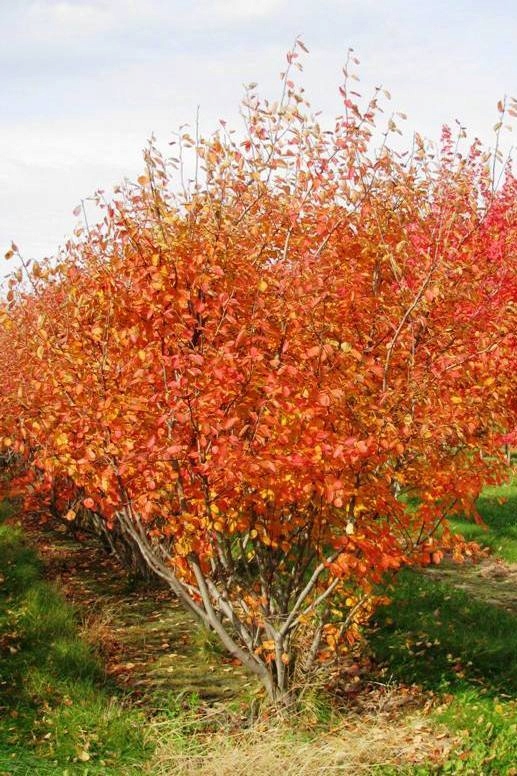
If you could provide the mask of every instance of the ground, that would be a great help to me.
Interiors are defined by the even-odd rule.
[[[239,665],[235,665],[160,586],[143,592],[96,543],[24,525],[25,539],[16,531],[13,517],[0,535],[0,599],[0,649],[3,658],[0,675],[0,774],[56,776],[145,773],[161,776],[245,774],[401,773],[422,774],[433,773],[514,774],[517,757],[517,565],[495,556],[459,567],[446,562],[422,572],[406,572],[393,592],[394,602],[380,613],[369,639],[370,659],[343,689],[341,711],[316,693],[307,695],[302,716],[285,724],[264,718],[250,728],[249,709],[257,707],[261,691]],[[512,560],[517,549],[516,485],[486,493],[480,507],[491,524],[485,542]],[[37,547],[40,562],[26,544]],[[501,492],[508,500],[500,505]]]

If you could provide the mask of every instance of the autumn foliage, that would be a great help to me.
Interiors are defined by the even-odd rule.
[[[196,161],[195,179],[180,185],[186,173],[178,161],[165,161],[152,144],[145,154],[146,175],[119,188],[111,202],[98,195],[103,221],[77,234],[55,260],[15,270],[0,311],[1,429],[4,449],[14,452],[29,499],[52,496],[54,507],[72,523],[86,507],[110,531],[120,531],[190,610],[218,634],[227,649],[260,677],[273,698],[280,697],[355,640],[379,600],[378,583],[400,566],[438,561],[446,548],[459,557],[462,544],[447,531],[446,517],[460,510],[470,514],[482,484],[499,476],[501,437],[516,428],[515,383],[517,232],[517,182],[508,166],[496,186],[494,161],[476,141],[464,151],[448,128],[435,149],[417,135],[408,153],[390,150],[390,137],[398,131],[394,117],[380,134],[381,90],[364,103],[350,91],[348,62],[341,92],[343,112],[329,128],[312,115],[292,79],[300,50],[292,50],[279,104],[260,100],[250,87],[244,101],[245,137],[222,126],[208,139],[179,138],[182,159],[190,146]]]

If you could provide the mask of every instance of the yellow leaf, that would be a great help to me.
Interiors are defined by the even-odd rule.
[[[452,403],[455,404],[461,404],[463,400],[462,399],[460,396],[452,396],[451,399]]]
[[[261,280],[258,287],[261,292],[265,292],[268,287],[268,285],[266,281],[265,280]]]

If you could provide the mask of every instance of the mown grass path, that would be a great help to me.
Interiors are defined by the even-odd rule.
[[[82,633],[84,638],[101,651],[107,673],[131,694],[134,701],[139,699],[147,705],[202,702],[209,705],[231,699],[254,686],[243,669],[227,658],[209,636],[178,603],[168,590],[129,579],[118,563],[93,540],[79,541],[55,531],[33,534],[25,529],[26,535],[36,543],[48,579],[58,584],[61,591],[83,616]]]
[[[461,567],[446,561],[439,566],[428,568],[425,573],[432,579],[448,584],[468,594],[472,599],[501,608],[510,613],[517,615],[517,564],[510,564],[498,559],[488,558],[476,563],[468,563]]]

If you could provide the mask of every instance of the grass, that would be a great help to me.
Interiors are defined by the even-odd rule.
[[[305,733],[296,726],[296,721],[271,723],[232,733],[223,732],[184,739],[175,738],[170,726],[157,734],[158,746],[150,772],[154,776],[242,776],[271,776],[276,773],[285,776],[326,776],[330,774],[363,774],[382,773],[383,765],[388,762],[401,762],[401,752],[408,752],[408,733],[413,732],[419,738],[418,751],[414,748],[410,755],[422,759],[434,750],[434,738],[429,728],[422,734],[426,723],[417,716],[407,719],[404,726],[380,716],[364,715],[363,720],[343,721],[330,730]]]
[[[505,560],[512,563],[517,563],[517,477],[512,482],[504,486],[486,488],[477,502],[477,506],[480,513],[487,525],[487,529],[472,522],[456,517],[451,523],[456,531],[462,534],[465,538],[473,540],[486,547]]]
[[[377,631],[371,636],[371,646],[376,659],[383,663],[386,681],[417,683],[436,695],[447,699],[446,707],[436,714],[436,720],[445,723],[450,730],[464,733],[462,745],[438,773],[510,774],[517,760],[517,616],[493,605],[474,600],[464,592],[416,572],[407,572],[402,575],[390,606],[379,613]],[[410,773],[420,774],[436,772],[422,767]]]
[[[96,775],[111,776],[142,772],[142,765],[148,754],[143,728],[143,714],[126,706],[106,681],[101,663],[92,649],[79,637],[76,613],[53,586],[42,578],[42,568],[35,553],[25,545],[19,531],[7,524],[0,524],[0,717],[0,774],[49,776]]]
[[[302,719],[269,720],[257,726],[247,728],[248,709],[240,702],[222,697],[212,709],[196,693],[166,700],[158,686],[153,697],[159,712],[150,696],[141,710],[124,702],[104,673],[103,667],[90,641],[104,636],[108,622],[97,623],[97,635],[83,633],[75,610],[66,603],[58,589],[43,577],[43,566],[15,527],[0,523],[0,652],[0,773],[15,776],[124,776],[131,773],[158,776],[263,774],[282,772],[287,776],[328,773],[329,766],[338,772],[370,773],[373,766],[400,760],[400,752],[407,749],[408,729],[416,731],[420,758],[434,748],[434,728],[412,711],[404,726],[384,711],[340,715],[316,697]],[[205,684],[214,683],[210,668],[214,647],[207,635],[196,631],[192,636],[200,672],[205,669]],[[129,629],[146,619],[145,607],[131,612]],[[114,588],[107,598],[114,607]],[[82,563],[72,552],[73,563]],[[102,572],[95,563],[97,576]],[[86,574],[83,567],[76,574]]]
[[[404,682],[415,682],[435,691],[448,691],[466,684],[484,688],[492,694],[500,692],[517,695],[517,616],[489,603],[473,599],[471,595],[415,571],[407,571],[400,575],[398,583],[392,594],[392,605],[379,612],[377,632],[371,637],[377,653],[381,653],[389,668]]]
[[[396,704],[402,685],[420,685],[437,706],[429,718],[411,713],[384,718],[381,710],[362,714],[358,721],[350,711],[304,733],[303,720],[235,733],[196,731],[195,726],[186,732],[177,722],[157,728],[157,747],[151,772],[157,776],[178,776],[200,772],[207,776],[281,773],[285,774],[372,773],[384,776],[442,774],[517,774],[517,611],[508,610],[500,580],[480,579],[478,586],[466,592],[455,587],[468,569],[452,569],[446,580],[412,570],[400,574],[391,606],[380,612],[370,645],[385,674],[371,676],[374,683],[385,682],[388,698],[392,686]],[[517,554],[517,485],[487,489],[477,504],[488,526],[486,530],[466,521],[456,520],[456,528],[512,562]],[[444,750],[432,746],[444,742]]]
[[[437,567],[431,574],[408,570],[400,575],[391,606],[379,611],[369,647],[382,668],[370,678],[375,686],[384,685],[377,707],[340,712],[318,695],[296,720],[269,720],[248,728],[244,686],[232,700],[225,690],[244,681],[225,665],[220,676],[213,664],[219,658],[217,646],[205,632],[193,630],[172,612],[170,622],[161,605],[137,594],[121,593],[111,577],[110,567],[89,569],[82,554],[70,548],[77,579],[91,583],[88,572],[111,594],[81,628],[77,614],[54,585],[44,579],[40,562],[16,528],[0,523],[0,776],[37,774],[43,776],[124,776],[128,774],[214,776],[281,773],[285,776],[336,773],[421,776],[454,773],[517,776],[517,610],[509,579],[485,578],[474,568]],[[506,487],[487,489],[477,503],[489,529],[457,519],[454,526],[466,536],[481,542],[509,561],[517,561],[517,481]],[[95,643],[125,637],[132,649],[131,660],[143,650],[142,673],[146,664],[168,683],[153,682],[140,709],[125,700],[105,673]],[[434,711],[424,710],[422,702],[398,709],[405,687],[420,685],[433,703]],[[224,690],[207,701],[205,688],[220,681]],[[87,589],[87,599],[103,600],[94,583]],[[165,633],[170,624],[170,648],[160,652]],[[186,688],[178,695],[178,681]]]
[[[439,719],[451,729],[463,732],[463,745],[442,769],[442,773],[487,774],[513,776],[517,773],[517,702],[493,698],[489,698],[471,689],[465,689],[456,693],[455,699],[446,709],[438,715]]]
[[[370,641],[375,658],[383,664],[386,681],[416,683],[448,701],[434,717],[462,735],[462,744],[445,764],[434,770],[431,766],[422,766],[406,772],[415,774],[441,773],[490,774],[517,774],[517,608],[505,605],[505,596],[494,597],[494,583],[484,580],[467,592],[456,587],[469,572],[459,568],[455,575],[448,570],[446,583],[435,574],[425,574],[412,570],[401,573],[392,594],[392,604],[378,613],[375,630]],[[517,487],[515,480],[505,487],[487,489],[479,500],[478,507],[488,527],[484,530],[458,519],[455,526],[464,534],[492,548],[509,561],[517,560]],[[405,772],[386,768],[385,774]]]

